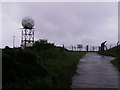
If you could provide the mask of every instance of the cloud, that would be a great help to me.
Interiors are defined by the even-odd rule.
[[[23,2],[25,3],[3,3],[3,16],[4,14],[3,21],[3,46],[8,45],[12,46],[11,45],[12,36],[16,34],[16,45],[20,45],[20,32],[19,27],[21,27],[21,21],[23,17],[28,16],[32,17],[34,19],[35,23],[35,39],[45,38],[49,40],[50,42],[54,42],[58,45],[66,44],[67,45],[75,45],[79,43],[93,45],[99,45],[102,41],[106,40],[110,43],[115,43],[117,40],[117,35],[118,31],[117,26],[117,18],[118,20],[117,13],[117,3],[111,2],[113,3],[105,2],[101,3],[97,2],[81,2],[77,3],[73,2],[72,3],[68,2],[64,3],[60,2],[54,3],[42,3],[44,2],[36,3],[31,2],[33,3]],[[9,31],[10,29],[10,33],[8,33]]]

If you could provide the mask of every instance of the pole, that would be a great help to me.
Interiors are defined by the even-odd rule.
[[[34,27],[33,29],[33,45],[34,43]]]
[[[27,36],[26,29],[25,30],[25,50],[26,48],[26,40]]]
[[[73,45],[71,45],[72,49],[73,52]]]
[[[13,36],[13,48],[15,48],[15,36]]]

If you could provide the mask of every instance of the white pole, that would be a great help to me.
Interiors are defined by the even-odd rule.
[[[15,36],[13,36],[13,48],[15,48]]]

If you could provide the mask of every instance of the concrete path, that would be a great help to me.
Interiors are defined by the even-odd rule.
[[[113,57],[102,56],[96,53],[87,53],[80,61],[77,67],[78,67],[76,71],[76,73],[73,77],[72,79],[72,83],[71,88],[118,88],[118,69],[117,71],[116,67],[113,66],[110,61],[114,59]]]

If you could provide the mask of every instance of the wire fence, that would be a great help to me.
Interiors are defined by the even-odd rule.
[[[94,46],[84,45],[80,44],[82,45],[74,45],[64,46],[62,46],[68,50],[73,51],[99,51],[100,47],[101,46]],[[116,46],[118,45],[114,45],[106,44],[106,46],[105,50],[109,49]]]

